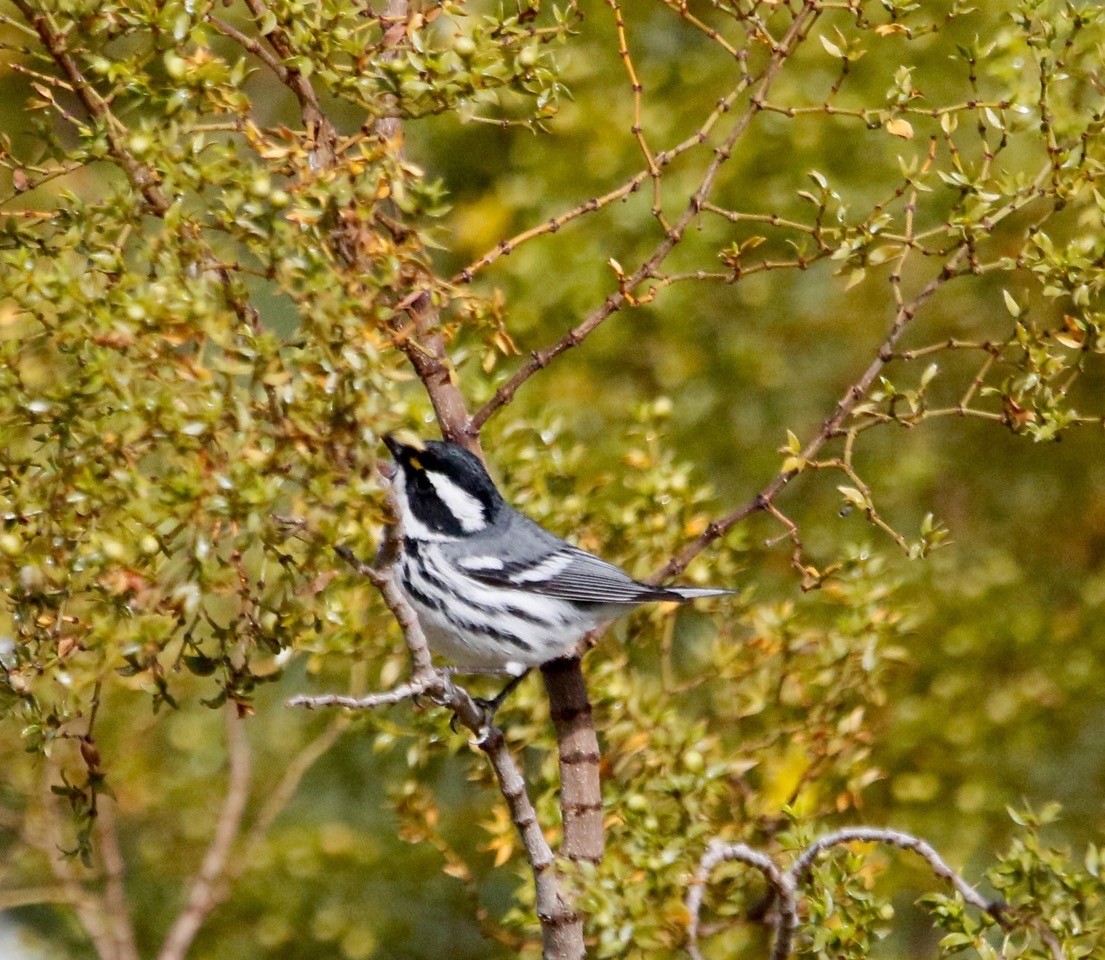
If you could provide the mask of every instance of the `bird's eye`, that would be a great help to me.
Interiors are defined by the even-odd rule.
[[[418,493],[423,494],[429,493],[432,488],[432,484],[424,471],[415,471],[413,477],[413,484],[414,488]]]

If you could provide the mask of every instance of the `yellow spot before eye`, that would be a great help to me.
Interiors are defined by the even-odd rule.
[[[409,458],[409,463],[412,468],[420,471],[424,469],[423,466],[417,457],[413,456]]]

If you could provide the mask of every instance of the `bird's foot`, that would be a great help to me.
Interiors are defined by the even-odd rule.
[[[507,698],[525,678],[530,670],[526,671],[512,678],[496,696],[490,699],[480,698],[473,698],[474,703],[480,710],[483,717],[479,727],[484,730],[490,729],[498,711]],[[451,729],[456,733],[458,719],[455,713],[450,722]]]

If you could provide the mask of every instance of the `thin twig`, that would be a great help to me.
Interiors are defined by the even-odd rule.
[[[289,80],[289,71],[260,41],[253,37],[247,36],[228,23],[209,13],[205,18],[216,30],[237,43],[264,63],[277,77],[281,82],[287,84]]]
[[[418,681],[413,681],[398,685],[390,690],[359,697],[337,694],[311,695],[300,695],[290,698],[287,702],[287,706],[311,709],[326,707],[341,707],[352,710],[364,710],[386,705],[392,705],[427,694],[432,680],[424,678]]]
[[[550,346],[532,353],[529,361],[516,371],[472,417],[469,424],[469,432],[475,436],[491,416],[510,403],[521,386],[531,377],[563,353],[581,343],[608,318],[628,302],[631,292],[642,282],[655,274],[670,253],[681,241],[687,230],[700,214],[711,193],[721,167],[729,160],[735,146],[759,111],[761,103],[779,70],[816,20],[818,3],[808,0],[792,21],[790,28],[761,75],[747,107],[721,145],[714,149],[714,154],[697,188],[689,198],[686,209],[655,249],[632,274],[619,278],[619,290],[607,296],[603,304],[583,321]],[[749,82],[742,77],[738,89],[744,90]]]
[[[922,306],[949,281],[962,273],[961,267],[969,252],[969,245],[964,241],[951,252],[940,271],[921,288],[911,299],[900,304],[888,331],[864,373],[849,387],[819,429],[796,457],[801,461],[808,462],[815,458],[827,442],[839,433],[842,424],[867,394],[888,362],[895,358],[895,352],[903,334]],[[704,531],[666,564],[651,578],[652,582],[663,582],[682,573],[700,553],[750,516],[767,508],[798,473],[798,468],[779,473],[751,500],[719,519],[711,522]],[[991,225],[996,224],[1041,196],[1040,184],[1050,172],[1050,165],[1027,187],[1022,190],[992,216]]]
[[[55,782],[59,764],[49,759],[44,765],[42,783],[42,798],[40,808],[44,829],[38,830],[30,823],[24,835],[48,857],[52,873],[65,892],[66,898],[73,906],[81,926],[91,942],[100,960],[121,960],[117,953],[117,944],[112,932],[108,909],[102,897],[85,886],[74,861],[62,853],[68,845],[64,840],[58,798],[51,792],[51,785]]]

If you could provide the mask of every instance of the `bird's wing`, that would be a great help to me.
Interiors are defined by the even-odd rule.
[[[658,600],[678,600],[683,598],[674,591],[637,582],[619,568],[587,552],[561,542],[549,550],[522,558],[503,559],[498,557],[471,555],[458,561],[467,576],[483,584],[584,603],[609,604],[634,604]]]

